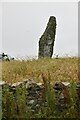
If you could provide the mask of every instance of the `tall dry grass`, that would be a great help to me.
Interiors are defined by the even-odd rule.
[[[6,81],[10,83],[13,83],[19,81],[23,81],[25,79],[33,79],[38,82],[42,82],[43,81],[42,79],[42,75],[43,73],[46,77],[50,76],[50,82],[53,81],[78,81],[78,58],[62,58],[54,59],[56,58],[51,59],[45,58],[46,59],[42,59],[34,60],[36,59],[30,60],[28,60],[24,61],[26,60],[18,61],[20,60],[16,61],[16,60],[8,62],[9,61],[3,61],[2,64],[2,80]]]

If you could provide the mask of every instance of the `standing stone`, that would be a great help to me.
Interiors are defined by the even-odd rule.
[[[39,52],[38,56],[39,58],[44,57],[50,57],[51,59],[53,52],[53,48],[55,39],[56,29],[56,18],[53,16],[51,16],[48,23],[45,31],[41,37],[39,41]]]

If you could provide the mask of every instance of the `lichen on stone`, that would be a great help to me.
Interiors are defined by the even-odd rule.
[[[54,41],[55,41],[56,27],[56,18],[53,16],[52,15],[49,19],[49,21],[45,30],[39,41],[39,52],[38,56],[39,58],[44,57],[52,57],[53,53]]]

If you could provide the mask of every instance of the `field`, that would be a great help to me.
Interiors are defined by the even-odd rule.
[[[27,97],[26,95],[28,91],[27,92],[25,88],[25,84],[21,87],[17,87],[14,89],[13,89],[9,86],[4,86],[2,89],[2,113],[3,119],[8,119],[12,118],[17,119],[24,118],[28,119],[35,118],[64,118],[80,118],[80,88],[76,89],[76,85],[79,81],[79,75],[78,77],[79,69],[79,62],[78,58],[74,57],[75,58],[60,58],[56,59],[56,58],[51,59],[47,58],[35,60],[36,59],[28,60],[24,60],[18,61],[20,60],[8,61],[2,61],[2,64],[0,61],[0,66],[2,66],[2,75],[0,79],[1,79],[6,82],[12,84],[16,82],[21,81],[21,82],[27,79],[30,79],[35,81],[39,83],[43,83],[42,99],[40,105],[37,103],[38,104],[34,104],[36,100],[40,97],[41,93],[39,89],[38,88],[38,92],[36,88],[37,96],[40,92],[40,94],[38,98],[32,96],[36,95],[34,92],[34,88],[28,92],[32,95]],[[51,83],[59,81],[58,82],[64,81],[62,82],[70,82],[70,86],[66,88],[67,87],[62,88],[61,92],[60,90],[57,90],[57,95],[55,90],[53,90],[53,87]],[[28,97],[30,97],[31,101],[28,102],[34,102],[31,107],[27,105]],[[37,110],[38,111],[33,113],[32,107],[34,109],[36,105],[40,107]],[[35,99],[34,100],[32,99],[31,98],[31,97]],[[59,110],[62,109],[61,111]],[[1,71],[0,73],[1,75]]]
[[[26,61],[22,60],[23,61],[13,61],[7,62],[3,61],[2,64],[2,77],[3,81],[10,82],[8,83],[13,83],[19,81],[23,81],[25,79],[34,79],[35,81],[42,82],[42,78],[41,75],[44,74],[47,78],[49,74],[50,76],[50,81],[78,81],[78,58],[68,58],[50,59],[46,58],[44,59],[34,60],[36,59]]]

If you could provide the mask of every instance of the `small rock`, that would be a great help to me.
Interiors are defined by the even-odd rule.
[[[34,113],[35,113],[35,110],[32,109],[31,111]]]
[[[40,107],[40,105],[38,104],[36,104],[36,107]]]
[[[34,103],[34,100],[31,100],[27,103],[32,104]]]
[[[70,85],[70,83],[68,82],[61,82],[62,84],[66,86]]]
[[[0,81],[0,86],[5,85],[7,83],[4,81]]]
[[[27,89],[36,85],[36,82],[32,80],[27,80],[26,83],[26,89]]]
[[[13,84],[12,83],[11,87],[16,87],[20,85],[22,85],[23,82],[18,82]]]
[[[80,83],[77,83],[76,86],[76,88],[80,88]]]
[[[62,83],[60,82],[56,82],[54,86],[54,89],[57,90],[62,90]]]
[[[64,97],[64,96],[61,92],[60,96],[60,100],[65,98]]]
[[[61,90],[70,85],[70,83],[68,82],[56,82],[54,86],[54,89],[57,90]]]
[[[44,84],[41,83],[37,83],[38,86],[42,86]]]

